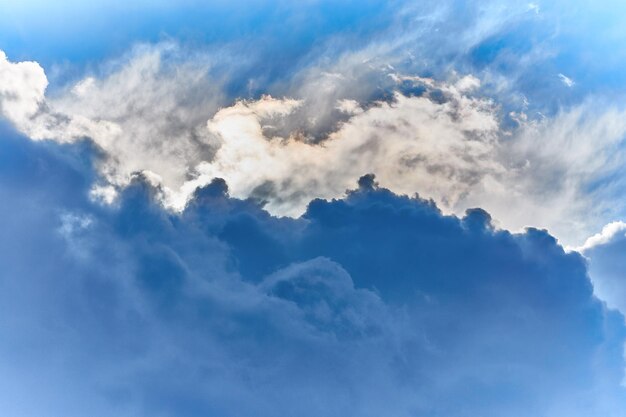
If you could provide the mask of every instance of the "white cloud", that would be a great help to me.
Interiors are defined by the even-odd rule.
[[[609,196],[587,191],[587,185],[609,175],[621,166],[622,160],[614,151],[623,141],[626,131],[626,113],[613,109],[600,114],[592,110],[595,103],[588,103],[550,119],[533,120],[523,117],[518,118],[519,128],[509,133],[499,125],[497,107],[492,101],[465,96],[456,82],[444,84],[428,80],[415,79],[444,94],[446,98],[442,103],[425,97],[407,97],[397,92],[394,103],[382,103],[348,119],[320,145],[303,143],[294,137],[268,137],[263,134],[266,122],[243,102],[218,112],[208,125],[210,131],[222,141],[214,160],[200,163],[198,170],[201,176],[187,185],[187,193],[198,184],[207,182],[214,176],[225,178],[234,196],[246,197],[263,187],[270,211],[297,216],[312,197],[338,197],[362,174],[373,171],[381,184],[397,192],[411,194],[418,192],[424,197],[433,198],[444,211],[462,214],[466,208],[480,206],[490,211],[503,227],[518,230],[530,225],[549,228],[566,244],[581,242],[595,228],[602,224],[611,206]]]
[[[589,237],[582,246],[576,248],[574,249],[578,251],[583,253],[595,247],[604,245],[612,241],[615,237],[619,235],[626,236],[626,223],[619,221],[615,221],[617,222],[612,222],[603,227],[601,232]]]
[[[626,112],[620,109],[603,107],[592,100],[567,111],[562,111],[553,117],[534,120],[519,118],[520,127],[511,132],[511,137],[500,140],[497,159],[507,166],[506,175],[488,189],[472,194],[472,205],[485,207],[508,228],[517,229],[530,225],[548,228],[554,234],[566,245],[578,246],[592,233],[607,222],[607,218],[620,216],[619,205],[614,204],[615,197],[609,181],[602,187],[591,187],[616,173],[624,163],[624,156],[618,149],[623,145],[626,134]]]
[[[575,84],[574,80],[561,73],[557,75],[561,81],[565,86],[572,88]]]
[[[356,100],[345,99],[339,100],[337,104],[336,109],[344,113],[351,115],[362,113],[363,111],[359,104]]]
[[[594,288],[596,296],[606,302],[608,306],[619,310],[622,314],[626,314],[626,256],[626,222],[617,221],[606,225],[601,232],[589,237],[583,245],[577,248],[588,260],[588,269]]]
[[[294,108],[294,101],[266,97],[257,102],[238,102],[233,106],[219,111],[208,123],[209,131],[220,139],[220,147],[213,160],[201,163],[197,168],[201,176],[190,185],[190,189],[215,177],[225,178],[233,196],[246,197],[264,185],[271,184],[272,194],[268,206],[271,211],[298,216],[313,197],[339,197],[359,176],[374,171],[381,184],[400,192],[412,194],[418,191],[441,202],[450,208],[476,183],[489,173],[502,171],[502,167],[488,156],[496,146],[498,125],[491,101],[462,96],[454,87],[446,91],[448,102],[437,103],[425,97],[407,97],[397,92],[393,103],[382,103],[354,116],[320,144],[311,144],[300,141],[295,137],[266,137],[263,133],[269,114],[262,115],[254,109],[258,106],[276,108],[282,111]]]
[[[23,129],[28,128],[31,119],[39,112],[44,101],[44,95],[48,82],[43,69],[37,62],[25,62],[13,63],[8,60],[4,52],[0,50],[0,114],[12,121],[18,128]]]
[[[186,56],[173,44],[139,48],[108,67],[104,75],[86,77],[58,94],[45,97],[46,76],[36,63],[11,63],[3,56],[0,66],[16,81],[2,83],[2,114],[33,139],[51,138],[60,141],[72,141],[88,136],[105,155],[98,165],[104,179],[93,187],[92,197],[110,203],[137,171],[161,186],[165,206],[181,209],[195,188],[221,176],[228,182],[232,195],[240,197],[256,196],[268,201],[267,208],[277,214],[300,215],[310,199],[340,197],[363,173],[375,173],[380,184],[397,192],[433,198],[444,211],[462,214],[466,208],[480,206],[490,211],[503,227],[515,230],[531,225],[547,228],[566,244],[576,246],[607,220],[606,215],[618,216],[606,195],[586,189],[589,184],[613,173],[624,161],[617,149],[626,135],[626,112],[588,102],[550,118],[534,119],[522,113],[514,117],[519,127],[504,129],[497,103],[477,95],[482,81],[474,75],[460,76],[452,73],[447,82],[393,72],[392,68],[366,59],[376,48],[343,56],[326,72],[323,67],[307,68],[289,96],[282,98],[266,96],[256,100],[242,100],[224,106],[223,86],[210,75],[212,60],[208,55]],[[360,82],[372,87],[383,80],[389,92],[411,84],[422,89],[421,95],[409,96],[396,91],[387,101],[373,102],[350,94]]]
[[[162,44],[152,47],[140,47],[110,66],[109,72],[101,78],[89,76],[57,95],[44,97],[47,80],[41,67],[34,63],[11,63],[1,56],[0,103],[3,115],[33,140],[50,139],[68,143],[88,136],[105,156],[99,167],[106,182],[116,187],[127,185],[135,172],[149,171],[159,175],[165,187],[176,189],[188,179],[189,172],[197,163],[210,158],[214,150],[205,128],[206,119],[218,109],[222,98],[222,88],[218,81],[207,76],[212,64],[206,56],[190,58],[176,56],[181,53],[175,45]],[[106,200],[111,200],[111,187],[106,192]],[[94,195],[103,194],[95,190]]]

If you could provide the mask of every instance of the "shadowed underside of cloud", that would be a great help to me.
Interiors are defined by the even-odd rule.
[[[32,416],[278,416],[477,416],[510,417],[536,415],[555,417],[621,416],[626,400],[621,383],[624,365],[622,348],[626,335],[623,318],[594,298],[583,257],[565,252],[547,232],[531,228],[520,235],[494,229],[489,215],[481,209],[469,210],[463,218],[443,215],[432,201],[398,195],[377,185],[373,176],[363,176],[357,187],[340,200],[313,200],[299,219],[273,217],[254,201],[231,198],[225,180],[216,179],[197,190],[183,212],[172,215],[157,202],[159,191],[139,174],[122,193],[116,206],[101,206],[87,198],[95,174],[89,162],[94,149],[86,142],[62,145],[49,142],[31,142],[3,126],[0,153],[0,315],[0,400],[7,415]]]

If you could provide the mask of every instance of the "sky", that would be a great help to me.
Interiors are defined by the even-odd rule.
[[[580,0],[523,3],[505,0],[345,1],[314,0],[174,1],[0,1],[0,412],[13,417],[203,416],[508,417],[622,417],[626,412],[626,99],[626,4]]]

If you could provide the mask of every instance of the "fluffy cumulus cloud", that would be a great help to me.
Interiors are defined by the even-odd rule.
[[[159,190],[139,173],[118,198],[118,206],[104,206],[88,198],[94,174],[88,160],[93,148],[88,142],[69,145],[29,141],[3,126],[0,159],[0,198],[11,203],[0,208],[2,268],[0,279],[1,398],[5,413],[22,416],[201,415],[400,416],[422,415],[443,416],[621,416],[626,399],[621,383],[624,364],[622,349],[626,336],[623,318],[594,297],[583,256],[565,252],[547,232],[531,228],[520,235],[494,229],[490,216],[481,209],[469,210],[462,218],[444,215],[432,201],[395,194],[379,186],[373,176],[365,176],[342,200],[313,200],[301,218],[277,218],[265,211],[256,200],[232,198],[226,181],[217,178],[197,190],[184,210],[175,215],[158,204]]]

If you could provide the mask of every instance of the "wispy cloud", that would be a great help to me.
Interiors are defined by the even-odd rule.
[[[558,74],[558,76],[561,81],[565,86],[572,88],[575,84],[574,80],[568,77],[563,74]]]

